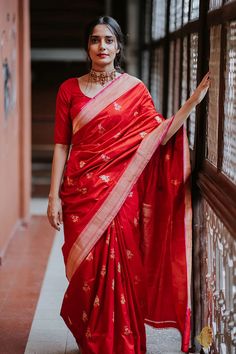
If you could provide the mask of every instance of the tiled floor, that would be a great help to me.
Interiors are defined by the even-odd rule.
[[[6,261],[0,269],[0,281],[5,287],[1,286],[0,295],[0,354],[79,354],[77,346],[72,336],[65,325],[59,314],[62,300],[67,283],[64,271],[64,265],[61,250],[63,239],[62,231],[56,234],[48,224],[45,216],[38,216],[46,213],[46,200],[41,200],[33,200],[31,207],[33,213],[38,215],[33,217],[28,229],[21,231],[14,239],[8,250]],[[148,354],[180,354],[180,334],[175,330],[155,330],[147,327],[147,338]],[[46,273],[45,267],[48,259]],[[38,297],[41,286],[40,298]],[[53,248],[51,247],[54,238]],[[50,257],[48,258],[50,249]]]
[[[24,354],[60,354],[68,353],[66,354],[78,353],[77,346],[72,336],[69,332],[62,319],[59,314],[62,300],[67,285],[67,281],[64,273],[64,265],[61,252],[61,248],[63,239],[63,233],[57,233],[49,260],[47,269],[36,311],[26,349]]]
[[[36,306],[49,255],[52,245],[55,233],[49,225],[45,216],[36,215],[32,217],[28,227],[18,229],[13,237],[3,258],[3,263],[0,267],[0,354],[23,354],[25,348]]]

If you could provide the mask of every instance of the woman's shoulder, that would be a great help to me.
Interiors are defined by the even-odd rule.
[[[143,90],[147,90],[147,88],[143,81],[139,78],[135,76],[131,75],[127,73],[126,74],[130,81],[134,82],[133,83],[138,85],[139,89],[142,88]]]
[[[60,83],[59,88],[60,89],[68,91],[69,90],[72,88],[76,87],[77,82],[77,78],[75,77],[71,77],[73,78],[69,78]]]

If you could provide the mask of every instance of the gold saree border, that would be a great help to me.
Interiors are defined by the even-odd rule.
[[[107,228],[117,214],[128,195],[131,189],[146,166],[153,154],[164,138],[174,118],[174,117],[167,119],[150,133],[146,135],[126,169],[109,195],[103,203],[99,210],[94,215],[82,231],[73,245],[69,254],[66,265],[66,275],[69,281],[70,281],[75,272]]]
[[[183,127],[183,139],[184,169],[185,195],[185,217],[184,221],[185,225],[185,250],[186,254],[187,276],[187,291],[188,303],[187,305],[190,310],[191,308],[191,282],[192,260],[192,210],[191,201],[190,178],[191,172],[190,159],[190,155],[186,130],[184,125]]]
[[[126,73],[124,73],[114,80],[108,85],[86,104],[79,113],[73,120],[72,125],[73,123],[73,134],[77,133],[79,129],[80,129],[87,124],[96,117],[96,115],[128,91],[134,87],[142,81],[137,78]]]

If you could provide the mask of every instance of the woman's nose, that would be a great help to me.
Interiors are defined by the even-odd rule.
[[[105,40],[101,40],[100,43],[100,49],[105,49],[106,45]]]

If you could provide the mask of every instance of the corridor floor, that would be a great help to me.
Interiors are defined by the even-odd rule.
[[[67,281],[65,276],[64,265],[61,250],[63,239],[63,231],[56,233],[48,260],[47,266],[38,301],[35,311],[25,350],[22,351],[22,354],[79,354],[76,343],[68,330],[59,314],[62,300],[64,292],[67,286]],[[180,337],[179,332],[173,329],[163,330],[157,330],[147,327],[147,343],[148,349],[147,354],[180,354]],[[32,214],[44,214],[46,209],[46,201],[42,200],[34,200],[32,206]],[[20,351],[8,350],[1,351],[1,335],[0,337],[0,354],[11,354],[20,353]],[[19,317],[16,322],[15,328],[12,332],[12,339],[14,342],[14,331],[17,332]]]

